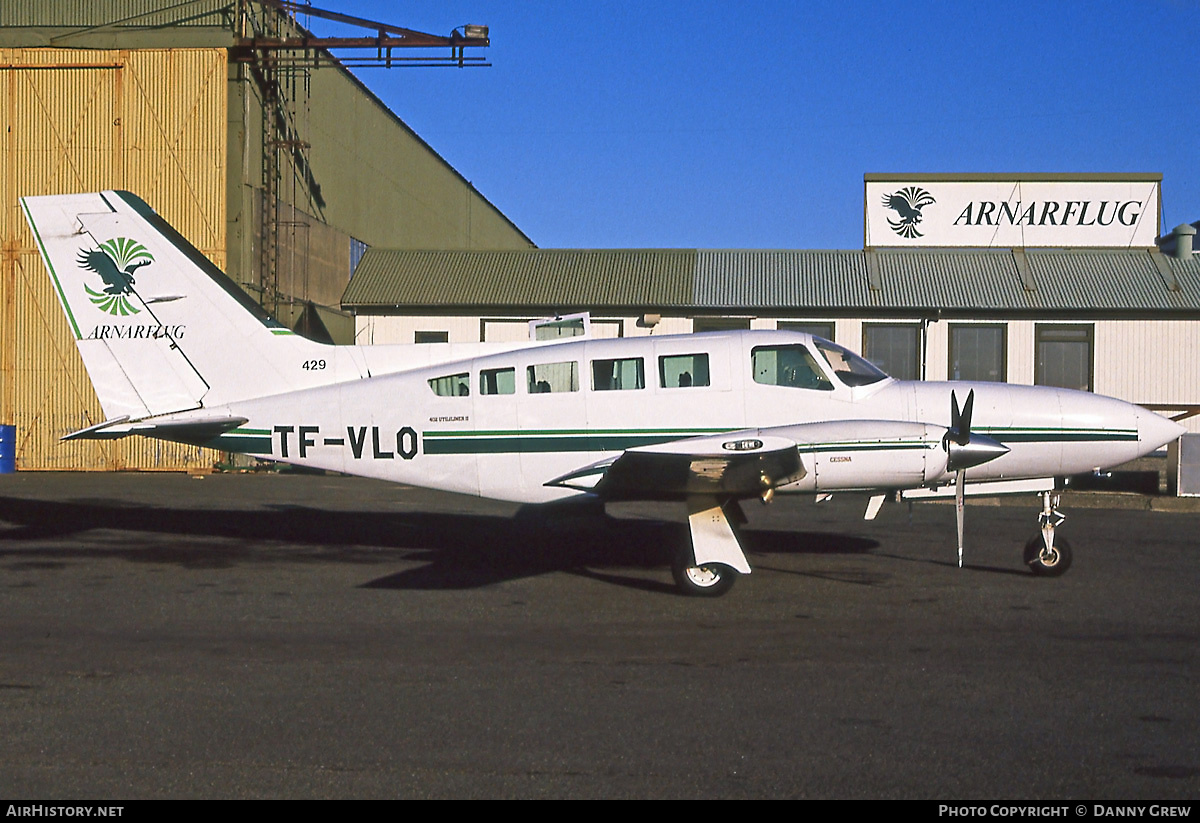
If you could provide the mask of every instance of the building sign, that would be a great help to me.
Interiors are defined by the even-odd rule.
[[[1082,175],[1028,179],[1005,176],[954,177],[947,175],[867,175],[865,182],[865,247],[1075,247],[1106,248],[1153,247],[1160,232],[1160,175],[1124,175],[1109,179]]]

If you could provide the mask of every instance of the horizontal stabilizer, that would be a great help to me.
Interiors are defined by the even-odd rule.
[[[62,441],[85,439],[114,439],[125,436],[129,433],[127,429],[122,429],[119,434],[113,434],[109,431],[126,423],[131,419],[128,415],[123,415],[68,434],[62,437]]]
[[[61,440],[91,440],[116,439],[135,434],[197,445],[205,444],[218,436],[247,422],[247,417],[219,417],[129,421],[128,417],[115,418],[66,435]]]

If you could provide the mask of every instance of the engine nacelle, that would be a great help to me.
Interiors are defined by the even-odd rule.
[[[826,491],[853,489],[911,488],[929,484],[946,476],[949,453],[944,443],[948,428],[932,424],[891,421],[854,420],[807,424],[772,429],[773,433],[795,439],[806,474],[788,489]]]

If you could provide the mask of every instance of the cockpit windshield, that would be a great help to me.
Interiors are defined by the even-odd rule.
[[[868,385],[887,378],[887,374],[860,356],[830,341],[814,336],[812,341],[839,380],[846,385],[852,387]]]

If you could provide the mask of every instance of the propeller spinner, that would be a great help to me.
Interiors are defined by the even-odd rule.
[[[973,410],[974,391],[971,390],[960,412],[956,395],[952,391],[951,400],[951,424],[943,440],[943,445],[948,454],[947,470],[958,472],[981,464],[997,458],[1010,451],[1008,447],[990,437],[971,433],[971,422]]]

